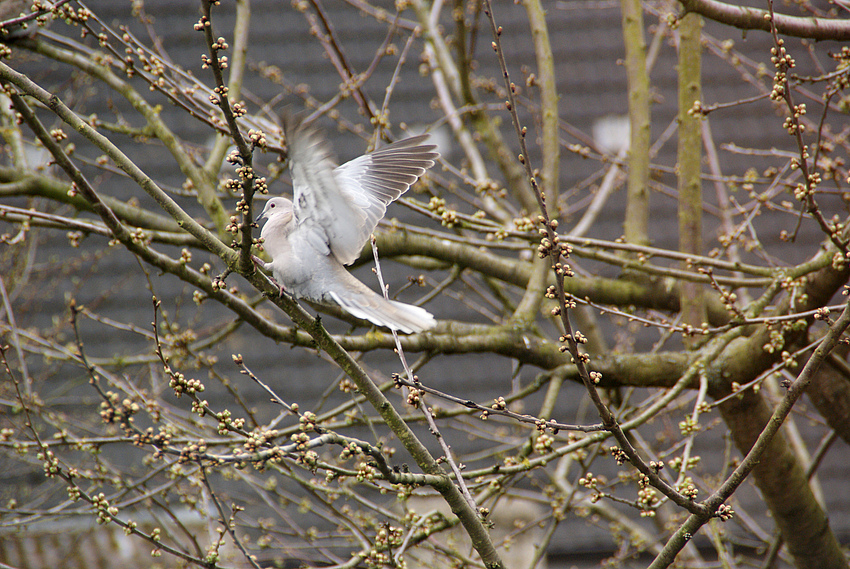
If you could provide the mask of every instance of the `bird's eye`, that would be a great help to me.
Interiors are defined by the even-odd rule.
[[[270,208],[272,208],[272,209],[276,207],[276,204],[272,203],[270,204]]]

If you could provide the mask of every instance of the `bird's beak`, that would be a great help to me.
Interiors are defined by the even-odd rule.
[[[259,214],[254,220],[254,222],[258,224],[262,221],[266,219],[266,212],[265,210]]]

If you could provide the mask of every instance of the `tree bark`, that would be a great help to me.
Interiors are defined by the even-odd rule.
[[[809,485],[805,470],[794,454],[781,430],[772,440],[760,463],[753,471],[753,479],[773,515],[776,524],[798,569],[836,569],[849,567],[840,546],[829,526],[826,516],[817,501]],[[772,412],[761,395],[747,390],[720,405],[721,414],[732,433],[736,445],[742,453],[748,452],[771,417]]]

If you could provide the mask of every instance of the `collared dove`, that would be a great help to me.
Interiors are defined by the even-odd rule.
[[[344,267],[357,259],[363,246],[386,211],[386,206],[401,195],[431,167],[439,156],[434,145],[425,144],[428,135],[415,136],[389,145],[336,167],[324,137],[316,129],[288,119],[285,125],[293,187],[293,201],[280,197],[271,198],[256,221],[267,220],[261,231],[264,249],[272,259],[268,264],[256,258],[257,264],[271,272],[283,291],[297,297],[321,303],[338,305],[351,314],[380,326],[405,333],[421,332],[436,325],[434,317],[422,308],[386,299],[353,277]]]

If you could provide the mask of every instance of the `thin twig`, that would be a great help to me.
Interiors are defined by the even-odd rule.
[[[461,470],[456,461],[450,447],[439,430],[432,411],[424,401],[420,401],[419,407],[429,427],[431,433],[438,441],[443,451],[445,459],[454,475],[460,490],[467,503],[474,511],[478,510],[477,504],[470,494],[462,475]],[[388,292],[383,280],[375,236],[370,237],[372,248],[376,273],[384,299],[389,301]],[[412,373],[407,363],[402,346],[399,340],[398,332],[393,328],[392,333],[395,341],[397,354],[408,378],[418,384],[418,377]],[[415,386],[410,389],[417,389]]]

